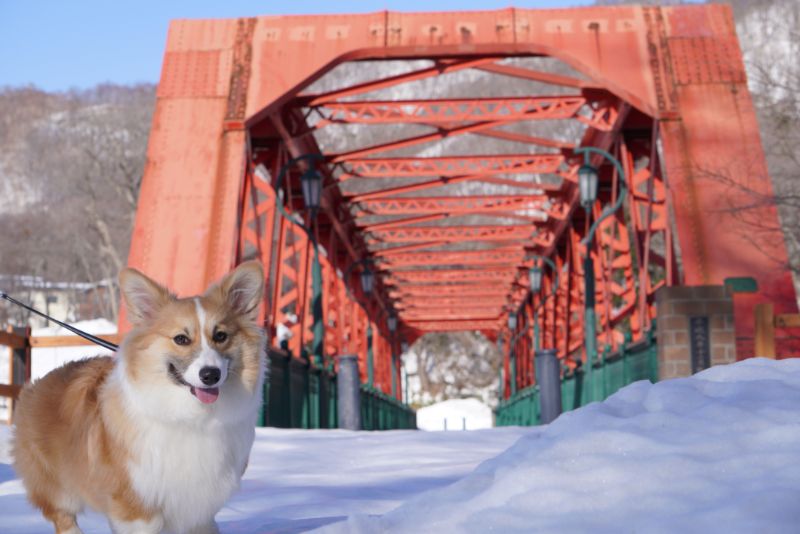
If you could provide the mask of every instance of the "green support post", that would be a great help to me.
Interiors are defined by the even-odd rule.
[[[509,353],[510,375],[510,381],[511,395],[513,396],[516,392],[516,352],[512,343],[509,347],[510,355]]]
[[[366,333],[367,337],[367,358],[368,380],[368,384],[369,388],[374,388],[374,378],[373,345],[373,332],[371,322],[368,326]]]
[[[597,357],[596,334],[595,296],[594,281],[594,273],[593,260],[590,252],[587,251],[587,255],[584,261],[585,303],[584,334],[584,338],[586,354],[586,370],[587,402],[593,402],[595,393],[593,371],[594,364]]]
[[[392,398],[397,399],[397,378],[396,373],[397,369],[396,360],[393,347],[392,346],[391,367],[391,384]]]
[[[323,354],[324,330],[322,292],[322,272],[318,247],[316,240],[312,240],[314,252],[314,257],[312,267],[312,297],[311,306],[313,317],[313,323],[312,330],[313,334],[312,349],[315,367],[321,369],[323,365]]]
[[[503,340],[499,337],[497,341],[497,347],[499,352],[501,356],[500,364],[498,370],[499,383],[498,392],[498,398],[501,403],[504,399],[504,367]]]

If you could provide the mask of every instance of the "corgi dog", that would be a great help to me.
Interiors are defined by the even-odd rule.
[[[176,298],[168,290],[132,268],[120,273],[120,287],[133,327],[120,346],[115,357],[99,357],[68,363],[23,389],[15,410],[15,430],[12,447],[14,469],[23,481],[29,499],[55,527],[57,534],[80,533],[75,516],[86,505],[106,515],[114,533],[218,533],[214,517],[240,483],[254,439],[256,420],[261,405],[266,356],[264,333],[256,322],[264,288],[264,272],[259,262],[245,262],[197,298]]]

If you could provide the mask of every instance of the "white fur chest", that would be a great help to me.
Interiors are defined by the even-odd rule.
[[[129,472],[133,487],[145,504],[162,510],[166,527],[169,531],[182,532],[211,521],[216,513],[238,487],[254,438],[254,429],[252,421],[246,420],[233,425],[216,425],[212,428],[197,428],[180,425],[171,426],[155,422],[145,425],[142,429],[132,451],[134,457],[139,460],[129,462]]]

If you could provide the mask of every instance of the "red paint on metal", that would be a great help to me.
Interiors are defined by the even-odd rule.
[[[621,213],[602,224],[594,245],[599,345],[620,343],[624,325],[637,339],[651,323],[654,291],[663,284],[721,284],[726,277],[751,276],[758,281],[759,293],[735,301],[740,356],[750,356],[751,306],[769,299],[780,314],[797,311],[782,238],[769,243],[768,255],[753,244],[746,218],[777,224],[775,207],[761,205],[744,215],[737,209],[753,194],[768,198],[772,193],[729,7],[720,4],[665,7],[616,6],[558,10],[511,9],[454,13],[378,13],[359,15],[263,17],[217,21],[176,21],[170,27],[129,263],[184,294],[196,293],[239,261],[256,256],[271,266],[271,321],[283,320],[292,309],[300,313],[293,353],[308,336],[308,244],[283,220],[276,226],[274,178],[290,157],[320,152],[312,133],[334,122],[384,125],[415,123],[436,128],[430,132],[324,154],[325,190],[319,224],[323,263],[327,355],[346,350],[358,353],[365,373],[366,324],[374,322],[377,383],[385,389],[391,382],[391,346],[382,322],[390,297],[400,299],[402,329],[410,339],[433,330],[477,329],[496,339],[505,329],[505,312],[520,309],[520,329],[533,321],[532,309],[554,285],[554,276],[546,271],[541,295],[527,299],[526,251],[553,257],[561,274],[555,298],[547,299],[539,313],[541,346],[556,347],[562,359],[580,357],[582,333],[582,240],[588,227],[579,206],[572,148],[591,145],[615,152],[628,170],[627,220]],[[580,96],[504,95],[459,99],[430,94],[410,96],[406,101],[369,100],[369,92],[466,69],[582,90]],[[434,63],[404,74],[367,81],[319,94],[302,93],[308,85],[342,62],[368,59],[428,59]],[[386,157],[387,153],[469,134],[559,150],[552,154],[472,154],[431,158]],[[510,123],[543,118],[576,121],[588,127],[580,142],[500,129]],[[521,194],[462,197],[412,196],[462,181],[516,186]],[[378,266],[377,297],[368,298],[357,288],[357,272],[344,281],[339,274],[360,258],[375,258]],[[486,294],[485,318],[447,321],[435,317],[436,308],[456,312],[457,296]],[[572,66],[578,75],[558,75],[500,62],[506,57],[546,55]],[[527,224],[455,225],[448,218],[459,215],[503,217]],[[603,202],[611,200],[618,190],[615,174],[598,158],[591,159],[601,172]],[[345,196],[338,188],[339,181],[381,179],[379,189]],[[483,253],[433,250],[457,243],[502,246]],[[300,210],[298,174],[291,175],[285,207]],[[533,381],[532,361],[518,359],[517,388]],[[549,174],[563,177],[560,183],[541,184],[505,175]],[[266,164],[270,175],[266,181],[252,173],[251,162]],[[420,184],[397,185],[392,178],[431,177]],[[431,297],[430,320],[420,320],[420,305]],[[516,353],[530,352],[533,339],[518,339]],[[307,111],[323,114],[315,123],[306,123]],[[639,166],[643,158],[657,159],[662,165]],[[681,250],[683,272],[677,272],[676,248]],[[657,122],[658,134],[640,133]]]

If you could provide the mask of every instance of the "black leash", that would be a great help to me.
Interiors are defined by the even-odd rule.
[[[108,341],[88,333],[62,322],[47,315],[11,297],[7,294],[3,292],[0,292],[0,297],[26,309],[44,318],[49,321],[53,322],[81,337],[112,351],[116,351],[118,346]]]

